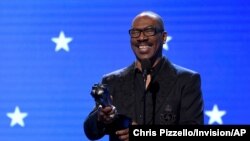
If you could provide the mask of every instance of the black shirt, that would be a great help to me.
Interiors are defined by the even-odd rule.
[[[156,103],[155,103],[158,90],[159,90],[159,86],[157,82],[157,75],[162,66],[164,62],[164,59],[162,58],[157,65],[150,70],[151,80],[146,91],[145,90],[145,82],[141,71],[135,66],[134,76],[135,90],[136,95],[135,98],[136,104],[135,109],[135,113],[139,114],[139,116],[134,116],[137,118],[135,119],[138,124],[154,124],[155,122],[154,118],[155,112],[155,107]],[[145,115],[145,119],[144,117]]]

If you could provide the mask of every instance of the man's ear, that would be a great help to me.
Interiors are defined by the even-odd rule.
[[[164,36],[163,39],[163,43],[166,43],[167,37],[167,32],[164,32],[163,35]]]
[[[168,36],[164,36],[164,40],[163,38],[165,44],[167,37]]]

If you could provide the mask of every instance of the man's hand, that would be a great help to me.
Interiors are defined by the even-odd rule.
[[[98,108],[98,114],[97,112],[98,117],[98,121],[103,122],[105,124],[110,124],[113,120],[115,116],[117,113],[117,112],[116,108],[112,105],[104,107],[104,108],[100,105]]]
[[[129,128],[127,128],[125,129],[116,131],[116,135],[118,136],[121,141],[129,141]],[[137,125],[137,123],[136,122],[132,122],[132,125]]]

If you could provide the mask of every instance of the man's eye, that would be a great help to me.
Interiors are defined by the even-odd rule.
[[[154,32],[154,29],[146,29],[145,32]]]
[[[136,34],[140,32],[141,31],[135,30],[134,30],[130,33],[135,34]]]

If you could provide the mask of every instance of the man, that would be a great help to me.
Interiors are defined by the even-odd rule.
[[[104,136],[108,128],[112,126],[115,115],[118,113],[132,119],[132,124],[168,125],[173,124],[204,124],[203,103],[200,75],[196,72],[171,63],[167,58],[162,55],[163,44],[166,42],[167,34],[164,29],[164,24],[162,18],[156,13],[150,11],[146,11],[139,14],[133,19],[131,28],[129,31],[131,47],[136,57],[136,61],[131,65],[125,68],[106,75],[104,77],[102,81],[103,84],[107,84],[109,92],[112,98],[112,105],[105,107],[97,106],[90,114],[84,122],[84,129],[86,134],[89,139],[99,139]],[[128,128],[126,128],[112,132],[109,140],[129,140]]]

